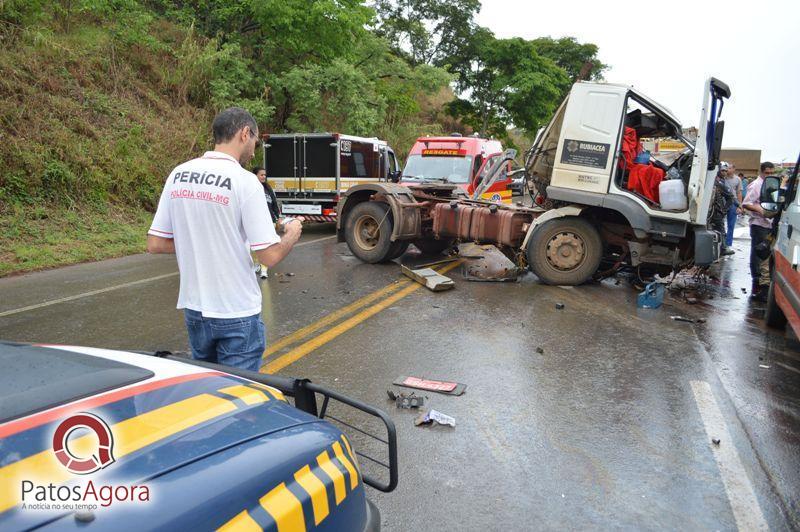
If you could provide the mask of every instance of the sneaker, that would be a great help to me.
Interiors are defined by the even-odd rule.
[[[259,276],[262,270],[262,266],[259,264],[258,264],[255,269],[255,275]]]
[[[260,278],[263,279],[267,279],[268,277],[268,267],[267,267],[263,265],[259,265]]]

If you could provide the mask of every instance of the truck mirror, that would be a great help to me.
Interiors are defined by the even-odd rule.
[[[759,201],[763,203],[771,203],[776,204],[781,202],[780,188],[781,180],[779,177],[769,176],[765,177],[761,187]]]
[[[397,171],[389,172],[388,176],[390,181],[396,183],[400,181],[402,173],[402,171],[398,170]]]

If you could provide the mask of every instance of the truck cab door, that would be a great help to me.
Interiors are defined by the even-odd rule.
[[[486,178],[489,170],[495,162],[502,154],[500,152],[485,156],[482,164],[478,170],[474,175],[472,180],[467,188],[468,195],[472,196],[477,188]]]
[[[687,194],[689,202],[689,213],[691,222],[697,225],[705,225],[713,195],[713,189],[718,167],[724,124],[720,118],[725,99],[730,97],[730,90],[726,84],[712,77],[707,80],[704,86],[703,102],[694,153]]]

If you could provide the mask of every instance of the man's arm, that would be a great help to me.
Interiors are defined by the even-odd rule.
[[[764,217],[764,212],[760,205],[759,200],[758,202],[761,186],[755,187],[756,179],[749,185],[747,193],[742,204],[743,208],[748,211],[754,212]]]
[[[283,260],[289,253],[299,239],[302,231],[302,225],[300,221],[295,220],[286,225],[286,231],[280,241],[263,249],[255,251],[257,257],[260,263],[268,267],[273,267]]]
[[[147,252],[153,254],[174,254],[175,250],[174,239],[159,237],[151,234],[147,234]]]

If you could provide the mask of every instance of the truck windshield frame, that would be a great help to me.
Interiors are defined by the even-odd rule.
[[[468,184],[472,176],[473,164],[473,156],[469,155],[463,156],[423,156],[419,154],[409,155],[402,176],[424,180],[444,180],[451,183]]]

